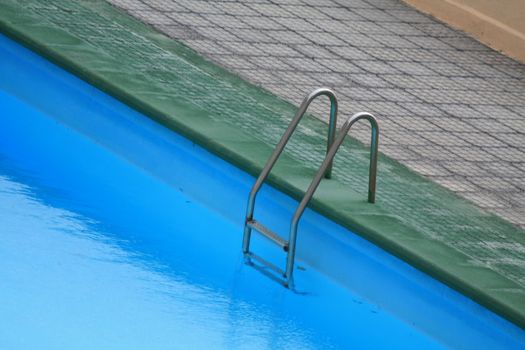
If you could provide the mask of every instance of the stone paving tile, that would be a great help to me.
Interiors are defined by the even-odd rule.
[[[185,43],[207,58],[254,83],[297,105],[310,90],[321,85],[327,85],[338,93],[341,106],[341,123],[349,115],[362,109],[375,112],[382,122],[381,151],[391,157],[473,202],[525,229],[525,66],[488,48],[464,34],[414,10],[397,0],[235,0],[222,2],[207,0],[108,0],[113,4],[175,39]],[[351,134],[363,142],[368,142],[368,128],[359,126]],[[311,110],[321,119],[327,121],[326,107],[315,105]]]

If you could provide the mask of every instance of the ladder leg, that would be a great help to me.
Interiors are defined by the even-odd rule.
[[[242,248],[245,259],[248,263],[250,260],[250,259],[248,255],[249,253],[250,242],[251,238],[251,234],[252,228],[245,224],[244,231],[243,240],[243,244]]]
[[[285,280],[285,287],[289,288],[290,289],[294,289],[294,280],[293,273],[294,259],[294,255],[289,252],[288,251],[286,269],[284,276],[283,276]]]
[[[297,220],[293,220],[291,226],[290,231],[289,242],[289,246],[287,254],[286,269],[284,276],[287,282],[287,287],[293,290],[294,286],[294,281],[293,276],[295,257],[296,252],[297,230]]]

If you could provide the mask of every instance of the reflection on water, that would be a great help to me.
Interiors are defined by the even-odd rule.
[[[2,317],[8,317],[10,326],[0,329],[0,343],[7,348],[37,348],[47,343],[46,348],[58,348],[63,346],[99,348],[171,348],[202,348],[207,347],[228,348],[232,345],[248,344],[256,349],[279,344],[279,339],[285,334],[287,343],[302,348],[312,347],[306,334],[292,324],[272,319],[265,310],[225,295],[220,291],[192,284],[144,254],[123,249],[129,242],[117,240],[99,229],[97,222],[67,210],[53,207],[37,200],[28,187],[0,175],[0,221],[2,225],[0,256],[2,263],[0,274],[3,286],[0,290]]]

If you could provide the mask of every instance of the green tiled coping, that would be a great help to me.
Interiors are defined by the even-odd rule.
[[[125,103],[199,144],[217,155],[254,175],[258,174],[285,126],[295,112],[295,107],[208,62],[186,47],[158,33],[101,0],[40,1],[34,0],[0,0],[0,31]],[[339,152],[344,156],[336,158],[333,179],[322,183],[310,207],[462,293],[521,327],[525,330],[525,270],[510,259],[524,260],[521,248],[525,246],[524,232],[496,216],[484,213],[454,194],[410,171],[400,164],[383,156],[379,158],[378,199],[375,205],[366,203],[367,163],[367,148],[349,139]],[[268,180],[272,185],[299,200],[322,159],[326,126],[315,118],[307,117]]]

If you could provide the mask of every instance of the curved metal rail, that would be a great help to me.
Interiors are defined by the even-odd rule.
[[[334,91],[326,88],[321,88],[314,91],[305,98],[284,134],[271,155],[251,190],[249,196],[245,220],[243,243],[243,251],[246,262],[266,273],[268,269],[277,275],[268,274],[288,288],[294,288],[293,273],[296,247],[298,223],[307,206],[323,177],[330,178],[334,157],[353,124],[359,120],[366,119],[370,122],[372,128],[370,158],[368,202],[374,203],[375,199],[379,129],[376,118],[371,114],[362,112],[349,117],[335,137],[338,104]],[[285,239],[273,232],[253,218],[255,201],[258,192],[268,176],[287,143],[312,101],[321,94],[330,97],[331,104],[330,117],[326,155],[316,175],[305,193],[294,214],[290,225],[289,240]],[[252,230],[256,231],[287,252],[286,268],[283,270],[266,260],[249,251]],[[264,269],[254,264],[253,260],[263,265]]]
[[[338,103],[337,98],[334,92],[327,88],[319,88],[311,93],[304,99],[295,115],[264,167],[251,190],[249,196],[245,224],[243,242],[243,252],[248,258],[252,227],[253,226],[248,224],[253,218],[255,200],[258,192],[271,171],[276,162],[290,138],[312,101],[319,96],[324,95],[329,97],[331,103],[329,124],[328,129],[327,152],[328,153],[334,141],[336,131]],[[332,162],[326,166],[323,175],[327,178],[331,177]],[[287,247],[282,247],[287,251]]]
[[[366,119],[370,122],[372,131],[371,132],[369,177],[368,202],[374,203],[375,201],[377,166],[377,158],[379,135],[379,129],[377,120],[371,113],[362,112],[354,115],[347,119],[347,120],[341,128],[337,137],[333,144],[328,151],[325,158],[316,175],[311,183],[293,216],[290,227],[290,232],[288,244],[288,253],[285,273],[284,277],[288,282],[289,287],[293,288],[293,271],[295,256],[297,233],[298,223],[308,204],[319,185],[322,179],[323,175],[330,166],[335,155],[345,138],[354,123],[362,119]]]

